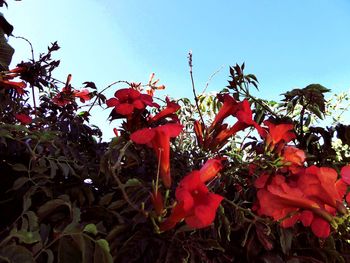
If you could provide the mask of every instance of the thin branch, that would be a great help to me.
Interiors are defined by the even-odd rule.
[[[216,74],[217,74],[223,69],[224,65],[223,65],[213,73],[209,78],[204,89],[201,94],[202,95],[205,93],[211,81]]]
[[[35,62],[34,55],[34,50],[31,42],[26,38],[19,36],[12,36],[18,39],[20,39],[24,40],[29,44],[31,49],[32,61]]]
[[[119,154],[117,161],[111,168],[111,172],[113,177],[117,183],[118,184],[118,188],[121,190],[124,200],[135,210],[143,214],[147,217],[148,215],[145,211],[139,208],[133,203],[132,203],[127,194],[125,190],[125,186],[121,181],[119,178],[119,177],[121,170],[121,162],[124,156],[127,149],[132,143],[132,141],[128,141],[123,147],[120,151]]]
[[[190,70],[190,74],[192,86],[192,88],[195,100],[196,107],[198,111],[200,118],[203,124],[204,124],[204,120],[202,115],[201,112],[198,101],[198,96],[197,98],[195,87],[193,75],[193,71],[192,56],[192,51],[189,51],[188,58],[189,66]]]

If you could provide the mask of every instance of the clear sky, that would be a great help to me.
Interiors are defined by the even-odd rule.
[[[94,81],[100,90],[115,80],[141,81],[146,83],[150,73],[154,72],[168,88],[157,95],[169,95],[176,98],[185,96],[192,97],[191,84],[188,71],[187,55],[189,50],[193,50],[195,84],[198,91],[202,91],[211,74],[219,68],[224,66],[211,82],[209,90],[221,90],[226,84],[229,65],[245,62],[247,73],[253,73],[258,77],[261,92],[257,95],[264,98],[278,100],[281,93],[296,87],[303,87],[312,83],[319,83],[337,92],[350,90],[350,1],[346,0],[219,0],[215,1],[201,0],[148,0],[23,0],[19,2],[8,0],[9,8],[1,10],[7,19],[16,28],[12,34],[25,37],[32,41],[36,55],[45,51],[49,43],[57,40],[62,49],[55,56],[62,61],[56,76],[64,81],[68,73],[73,74],[73,86],[79,88],[84,81]],[[13,66],[22,59],[30,57],[30,50],[27,44],[21,40],[11,38],[9,43],[17,50],[13,59]],[[109,110],[98,110],[96,124],[106,126]],[[102,129],[108,135],[113,136],[111,128]],[[111,97],[115,89],[106,93],[107,97]]]

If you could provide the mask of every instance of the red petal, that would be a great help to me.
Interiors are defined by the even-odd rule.
[[[106,103],[107,107],[114,107],[120,104],[119,100],[115,98],[111,98],[107,100]]]
[[[115,111],[120,114],[123,115],[129,115],[133,113],[134,107],[132,104],[125,103],[121,103],[123,104],[120,104],[115,107]]]
[[[144,103],[140,100],[134,100],[132,104],[136,109],[141,110],[145,108],[145,107]]]
[[[321,238],[327,238],[330,234],[330,226],[328,222],[320,218],[316,217],[313,221],[311,225],[312,232],[318,237]]]
[[[342,168],[340,173],[343,180],[346,184],[350,185],[350,165],[346,165],[348,166],[345,166]]]
[[[184,127],[180,124],[176,123],[170,123],[163,125],[156,128],[158,131],[163,132],[168,136],[170,137],[174,137],[178,136],[181,132],[183,128]]]
[[[312,212],[307,210],[305,210],[301,213],[300,218],[300,219],[302,223],[305,227],[310,226],[314,218],[314,216]]]
[[[166,221],[161,223],[160,226],[160,230],[162,231],[166,231],[172,228],[180,221],[184,218],[186,214],[183,209],[181,204],[177,204],[173,209],[170,216],[169,217]]]
[[[23,113],[19,113],[21,114],[17,114],[16,113],[15,118],[18,120],[23,124],[30,124],[32,122],[32,118],[29,116]]]
[[[266,174],[264,174],[260,175],[256,180],[255,179],[254,186],[259,189],[261,188],[264,188],[268,179],[269,179],[270,175]]]
[[[125,88],[123,89],[117,90],[114,95],[115,95],[116,99],[117,98],[123,102],[128,100],[129,98],[134,99],[140,96],[140,93],[137,91],[131,88]]]
[[[207,160],[207,161],[200,170],[202,183],[203,182],[205,182],[211,179],[216,176],[217,173],[223,168],[222,163],[222,158],[216,158],[214,159]]]
[[[130,139],[134,142],[138,144],[146,144],[150,142],[153,138],[155,135],[155,131],[152,129],[148,128],[144,128],[144,129],[139,130],[135,132],[130,135]]]
[[[118,135],[118,131],[115,127],[113,130],[113,131],[116,137],[120,136]]]
[[[203,228],[208,226],[211,225],[215,218],[216,212],[217,209],[223,199],[223,197],[219,195],[211,193],[208,193],[206,203],[202,205],[199,205],[194,208],[194,215],[185,218],[186,223],[191,227],[194,228]]]
[[[350,206],[350,191],[346,196],[346,201]]]
[[[299,220],[300,214],[298,213],[290,217],[285,219],[281,222],[281,226],[284,228],[288,228],[294,226],[295,223]]]

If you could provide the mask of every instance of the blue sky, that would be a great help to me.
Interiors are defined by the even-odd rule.
[[[159,94],[175,97],[192,96],[188,68],[187,55],[189,50],[193,50],[194,62],[194,74],[197,91],[202,91],[211,74],[219,68],[224,66],[211,82],[209,90],[221,90],[226,84],[229,65],[245,62],[247,72],[256,74],[260,83],[260,97],[278,100],[281,93],[296,87],[303,87],[312,83],[319,83],[337,92],[350,90],[350,50],[349,46],[350,4],[349,0],[253,0],[186,1],[182,0],[171,1],[159,0],[150,1],[132,0],[59,0],[24,0],[20,2],[9,1],[9,10],[2,9],[5,16],[15,27],[13,34],[26,37],[33,43],[36,55],[45,51],[49,43],[57,40],[61,48],[55,57],[61,60],[61,65],[55,75],[63,81],[70,72],[73,76],[73,86],[78,87],[85,81],[94,81],[100,90],[115,80],[141,81],[146,82],[150,73],[154,72],[168,88]],[[25,58],[30,58],[30,48],[21,40],[11,38],[9,43],[17,50],[13,60],[14,64]],[[93,113],[99,117],[94,121],[99,125],[104,125],[110,110],[103,111],[100,109]],[[111,129],[103,129],[107,136],[113,134]],[[111,97],[115,90],[111,90],[106,95]]]

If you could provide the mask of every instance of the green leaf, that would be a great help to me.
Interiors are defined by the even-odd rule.
[[[140,186],[143,184],[138,180],[139,179],[134,178],[127,180],[127,182],[123,185],[126,187],[135,187]]]
[[[76,207],[75,206],[72,210],[72,222],[68,225],[66,227],[63,232],[67,234],[77,233],[75,232],[79,231],[79,232],[81,231],[79,225],[81,213],[80,209]]]
[[[32,211],[27,211],[26,213],[25,211],[24,217],[25,215],[28,219],[28,223],[29,229],[27,230],[34,231],[35,231],[39,229],[38,218],[36,214]]]
[[[3,258],[7,260],[12,263],[35,263],[35,261],[30,251],[23,247],[18,245],[12,245],[10,246],[6,246],[0,249],[0,258]]]
[[[28,171],[28,167],[21,163],[18,163],[11,165],[12,169],[19,172],[26,172]]]
[[[71,211],[71,205],[67,202],[61,199],[54,199],[47,202],[40,207],[39,208],[37,213],[40,220],[44,219],[47,216],[53,212],[59,207],[62,206],[67,206]]]
[[[280,242],[282,250],[282,251],[285,255],[289,255],[289,253],[291,249],[293,237],[293,233],[291,229],[285,228],[279,228],[280,234]]]
[[[18,238],[20,243],[31,244],[33,244],[37,242],[41,241],[41,239],[40,235],[38,231],[33,232],[21,230],[19,231],[17,231],[13,229],[10,234],[14,237]]]
[[[58,262],[61,263],[65,263],[82,262],[82,255],[80,250],[76,243],[70,238],[68,237],[63,237],[59,240],[58,253]]]
[[[23,185],[29,181],[31,180],[27,177],[19,177],[14,183],[12,187],[13,190],[17,190],[20,189]]]
[[[53,250],[47,249],[43,251],[47,254],[47,258],[46,262],[49,263],[53,263],[54,261],[54,255],[52,251]]]
[[[113,259],[110,253],[110,250],[108,242],[104,239],[100,239],[96,241],[96,243],[94,255],[94,262],[97,263],[113,263]]]
[[[57,173],[58,167],[55,161],[49,160],[50,172],[50,178],[54,178],[55,177]]]
[[[57,162],[59,163],[57,163],[61,170],[64,176],[64,177],[68,177],[70,171],[69,166],[65,163]]]
[[[96,225],[94,224],[88,224],[84,227],[83,231],[89,233],[93,235],[97,235],[98,231]]]

